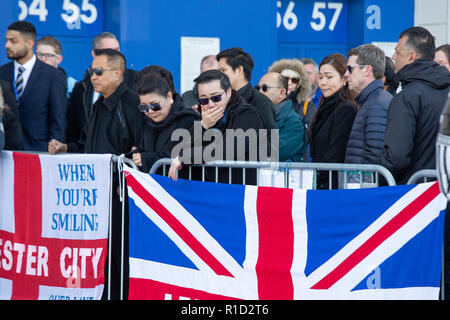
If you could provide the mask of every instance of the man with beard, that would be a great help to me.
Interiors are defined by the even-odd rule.
[[[34,151],[47,151],[48,142],[52,139],[65,142],[65,124],[67,103],[66,92],[66,81],[64,76],[60,71],[37,59],[33,51],[36,38],[36,29],[31,23],[24,21],[18,21],[10,25],[6,34],[6,53],[11,62],[0,67],[0,79],[12,83],[19,107],[19,116],[23,132],[23,144],[25,150]]]

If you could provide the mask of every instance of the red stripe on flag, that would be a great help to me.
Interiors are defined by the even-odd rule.
[[[259,299],[266,300],[286,300],[293,299],[294,293],[292,278],[290,271],[293,262],[294,238],[292,210],[293,190],[289,189],[259,187],[257,197],[257,212],[259,231],[259,252],[256,270],[258,281],[258,287]]]
[[[438,196],[440,192],[438,183],[436,182],[428,189],[406,207],[364,243],[331,272],[310,289],[328,289],[343,277],[359,263],[375,250],[382,243],[396,232],[415,216],[427,205]]]
[[[127,184],[134,192],[138,196],[166,222],[175,232],[217,275],[232,277],[233,275],[209,252],[195,237],[187,228],[154,197],[129,173],[126,178],[127,180]]]
[[[15,219],[15,231],[14,242],[29,243],[37,243],[41,237],[42,223],[42,178],[40,160],[38,155],[34,155],[15,153],[13,154],[14,162],[14,197]],[[17,277],[14,281],[12,295],[12,299],[37,299],[39,294],[38,283],[36,277]]]

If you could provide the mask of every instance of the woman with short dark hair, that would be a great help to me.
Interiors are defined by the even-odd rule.
[[[156,161],[163,158],[171,158],[172,149],[178,142],[171,139],[173,132],[177,129],[188,129],[192,127],[194,121],[199,119],[199,114],[190,108],[185,107],[181,98],[177,93],[174,88],[170,72],[161,67],[148,70],[138,76],[136,85],[140,100],[139,110],[146,115],[146,123],[141,141],[138,146],[134,147],[132,158],[135,164],[141,167],[141,171],[148,172]]]

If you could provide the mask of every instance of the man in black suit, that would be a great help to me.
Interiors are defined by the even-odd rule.
[[[65,125],[67,105],[66,90],[66,81],[62,73],[37,59],[33,50],[36,38],[36,29],[31,23],[24,21],[19,21],[9,25],[6,35],[6,51],[8,58],[13,61],[0,67],[0,79],[12,83],[18,104],[19,116],[23,132],[23,144],[25,150],[34,151],[47,151],[48,142],[52,139],[56,139],[60,141],[65,141]]]
[[[81,133],[91,115],[93,105],[100,95],[100,94],[95,91],[91,82],[91,78],[86,71],[84,79],[75,85],[70,99],[67,114],[67,122],[66,139],[67,143],[70,143],[78,141]],[[112,49],[120,51],[120,45],[115,35],[109,32],[103,32],[95,37],[93,41],[92,57],[95,59],[95,50],[104,49]],[[137,74],[137,71],[126,68],[123,75],[126,86],[134,92],[136,91],[135,79]]]

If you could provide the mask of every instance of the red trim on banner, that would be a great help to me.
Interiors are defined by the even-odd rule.
[[[107,239],[93,240],[75,240],[46,238],[42,238],[42,177],[40,159],[38,155],[19,153],[13,153],[14,165],[14,234],[0,230],[2,263],[0,269],[0,278],[12,280],[12,294],[11,299],[20,300],[33,300],[39,298],[39,285],[43,286],[67,288],[93,288],[104,283],[104,267],[106,260]],[[87,251],[83,251],[84,259],[80,254],[80,249],[95,249],[102,248],[102,252],[96,270],[97,278],[93,278],[94,270],[87,255]],[[65,278],[62,273],[62,268],[67,269],[73,265],[75,260],[78,274],[77,278]],[[85,277],[81,278],[81,267],[84,262]],[[68,255],[62,255],[64,249],[67,250]]]

